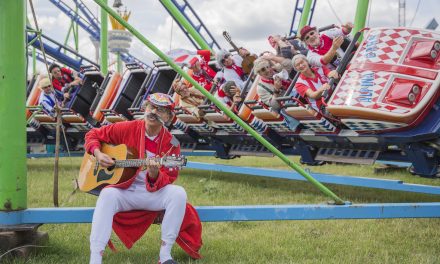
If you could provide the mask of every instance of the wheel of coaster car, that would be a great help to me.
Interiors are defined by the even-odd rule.
[[[241,157],[242,156],[236,155],[220,155],[220,157],[217,153],[217,152],[213,155],[217,158],[224,159],[233,159]]]
[[[325,164],[327,162],[323,161],[319,161],[309,162],[304,162],[302,158],[300,158],[300,163],[304,165],[313,166],[321,166]]]

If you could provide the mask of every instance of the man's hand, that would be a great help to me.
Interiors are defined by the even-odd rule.
[[[247,49],[243,48],[239,48],[239,51],[238,52],[241,57],[245,57],[249,55],[250,55],[250,53]]]
[[[81,84],[82,79],[81,81],[81,79],[76,79],[69,84],[70,87],[73,86]]]
[[[147,169],[148,177],[152,179],[156,179],[158,176],[159,172],[159,168],[161,167],[160,163],[153,159],[149,159],[148,162]]]
[[[241,92],[239,88],[235,86],[231,86],[230,93],[231,95],[240,94]]]
[[[267,60],[270,60],[274,58],[275,56],[276,55],[270,52],[265,52],[261,57]]]
[[[349,34],[354,26],[352,23],[348,22],[346,24],[342,25],[343,30],[344,28],[344,33],[348,34],[348,32]]]
[[[95,149],[94,154],[95,157],[98,162],[102,167],[107,168],[112,166],[116,163],[115,162],[110,156],[106,154],[101,152],[99,149]]]
[[[336,70],[332,70],[334,71],[329,72],[328,77],[330,78],[339,79],[340,77],[337,71]]]
[[[345,39],[341,36],[336,37],[334,40],[333,38],[332,49],[336,51],[338,49],[339,49],[342,44],[344,40]]]
[[[321,88],[321,89],[324,93],[325,90],[329,90],[330,89],[330,85],[327,83],[325,83]]]
[[[274,81],[274,94],[279,95],[281,92],[282,82],[280,78],[275,78]]]

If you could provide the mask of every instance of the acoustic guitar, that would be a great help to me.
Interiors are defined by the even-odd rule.
[[[243,58],[242,65],[241,64],[244,73],[248,75],[249,74],[250,74],[253,68],[253,65],[254,61],[258,58],[254,55],[249,55],[251,54],[243,56],[239,55]],[[223,35],[230,45],[240,54],[239,52],[239,48],[233,43],[231,38],[228,32],[224,30]]]
[[[105,185],[122,183],[133,177],[139,167],[148,165],[150,160],[154,160],[163,166],[170,168],[180,168],[186,165],[187,159],[182,156],[175,156],[175,155],[156,158],[132,159],[138,157],[138,156],[135,150],[130,148],[123,144],[115,146],[103,143],[100,150],[114,159],[116,163],[111,167],[105,168],[100,165],[99,164],[94,156],[87,153],[85,153],[81,165],[78,180],[78,186],[81,191],[88,192],[97,189],[102,189]]]

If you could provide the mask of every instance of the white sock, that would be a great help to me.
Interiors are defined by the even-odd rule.
[[[173,244],[174,243],[167,243],[164,241],[162,241],[160,251],[160,262],[163,263],[166,261],[173,258],[171,256],[171,251]]]
[[[102,262],[102,256],[104,251],[99,251],[101,252],[92,252],[90,256],[90,264],[101,264]]]

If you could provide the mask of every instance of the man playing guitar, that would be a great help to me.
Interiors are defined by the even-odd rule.
[[[165,210],[161,228],[161,244],[159,258],[159,263],[164,264],[176,263],[171,256],[171,248],[176,241],[192,258],[201,258],[198,252],[201,246],[201,225],[197,213],[193,207],[186,202],[187,198],[186,192],[182,187],[172,184],[178,176],[178,171],[162,167],[152,159],[145,168],[139,168],[134,176],[126,182],[105,187],[100,193],[93,216],[90,243],[91,254],[90,263],[102,263],[103,252],[110,238],[112,228],[125,245],[129,248],[142,236],[145,231],[154,221],[161,211]],[[85,146],[87,152],[94,155],[102,167],[109,167],[114,165],[114,160],[100,150],[101,142],[115,145],[124,144],[137,150],[141,159],[150,157],[180,154],[180,144],[163,125],[173,118],[173,101],[168,95],[157,93],[147,96],[145,115],[144,119],[117,123],[90,130],[85,137],[86,141]]]

